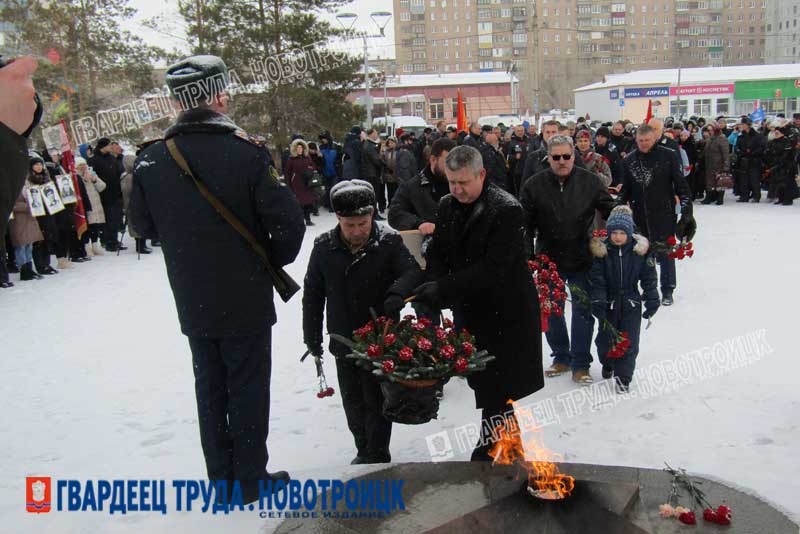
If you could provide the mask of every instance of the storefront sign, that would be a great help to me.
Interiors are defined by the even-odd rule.
[[[609,96],[610,100],[617,100],[619,97],[619,90],[617,89],[613,89],[609,91]]]
[[[769,100],[777,98],[796,98],[800,97],[800,79],[790,78],[791,79],[750,81],[735,82],[735,96],[736,100],[754,100],[756,99]]]
[[[665,86],[663,87],[628,88],[625,88],[624,93],[624,98],[649,98],[665,96],[669,96],[669,87]]]
[[[734,93],[735,88],[735,84],[717,84],[713,85],[698,85],[680,86],[680,96],[693,95],[708,95],[729,94]],[[670,87],[670,96],[678,96],[678,87]]]

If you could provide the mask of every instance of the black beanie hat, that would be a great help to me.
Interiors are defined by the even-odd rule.
[[[375,194],[373,186],[368,182],[361,180],[356,179],[341,181],[332,188],[330,192],[331,203],[334,211],[337,215],[345,217],[367,215],[373,213],[375,201]]]

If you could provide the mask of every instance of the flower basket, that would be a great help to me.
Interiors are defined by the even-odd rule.
[[[385,418],[396,423],[412,425],[423,424],[437,418],[439,406],[438,391],[439,380],[411,381],[400,380],[394,381],[381,381],[381,389],[384,396],[382,411]]]
[[[436,394],[440,384],[455,376],[465,376],[485,369],[487,363],[494,359],[487,351],[476,349],[474,337],[465,328],[457,332],[449,319],[443,319],[442,327],[434,326],[430,320],[407,315],[399,323],[385,317],[376,317],[354,332],[352,339],[334,334],[330,335],[353,350],[347,357],[357,360],[359,364],[383,380],[381,385],[385,398],[383,409],[384,416],[391,421],[403,424],[421,424],[436,418],[439,402]]]

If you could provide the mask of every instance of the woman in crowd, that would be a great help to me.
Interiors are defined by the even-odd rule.
[[[724,189],[717,189],[718,180],[720,175],[729,173],[730,167],[730,150],[728,140],[723,134],[721,129],[716,123],[712,123],[705,128],[709,136],[705,142],[702,154],[703,161],[702,165],[705,188],[705,197],[701,204],[709,204],[714,202],[718,205],[722,205],[724,197]]]
[[[103,255],[104,251],[99,242],[101,232],[105,224],[105,216],[100,196],[100,192],[106,189],[106,185],[88,165],[86,161],[83,157],[78,157],[75,161],[76,170],[86,190],[90,208],[86,213],[88,228],[88,241],[85,246],[87,251],[90,255]]]
[[[50,256],[55,252],[59,269],[70,268],[74,265],[67,259],[67,244],[59,241],[59,230],[54,216],[45,210],[43,215],[35,216],[44,239],[36,242],[33,248],[33,260],[38,273],[46,275],[55,274],[59,271],[50,266]],[[36,155],[30,158],[30,171],[27,183],[28,187],[37,186],[54,185],[41,157]]]
[[[28,199],[29,183],[26,183],[15,203],[13,210],[14,218],[10,221],[9,228],[10,239],[14,249],[14,253],[17,267],[20,273],[20,281],[26,281],[44,278],[33,270],[33,248],[35,243],[41,243],[44,238],[36,219],[32,214]]]
[[[387,204],[390,205],[393,197],[398,187],[397,179],[395,175],[396,159],[396,152],[397,140],[394,136],[390,136],[386,140],[381,149],[381,158],[384,164],[381,180],[386,186],[387,190]]]
[[[791,127],[786,119],[782,119],[773,123],[773,129],[770,133],[765,157],[769,175],[770,188],[774,189],[775,197],[774,205],[792,206],[794,199],[798,197],[798,187],[795,178],[797,167],[795,159],[795,141],[789,136],[791,132]]]
[[[307,226],[313,226],[314,224],[311,219],[311,215],[314,209],[314,205],[316,198],[313,192],[308,186],[310,179],[313,175],[315,168],[313,161],[309,156],[308,144],[303,139],[296,139],[291,143],[290,150],[290,156],[283,171],[285,181],[293,191],[303,209],[305,220]]]

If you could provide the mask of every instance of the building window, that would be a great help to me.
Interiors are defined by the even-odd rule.
[[[676,100],[670,102],[670,114],[676,117],[680,116],[684,116],[688,115],[688,102],[682,98],[680,101],[680,108],[678,105],[678,101]]]
[[[711,99],[698,99],[694,101],[694,114],[701,116],[707,116],[711,115]]]
[[[728,97],[723,99],[717,99],[716,104],[716,115],[727,115],[729,112],[729,107],[730,103]]]
[[[411,64],[404,64],[403,67],[403,72],[407,73],[411,73],[413,70],[413,65]]]
[[[444,98],[429,98],[430,119],[442,119],[444,116]]]
[[[451,98],[452,106],[452,116],[456,118],[458,114],[458,110],[457,99],[453,98],[452,100]],[[467,108],[467,104],[466,99],[463,99],[463,106],[466,111]],[[468,70],[473,70],[472,65],[471,63]],[[469,116],[468,113],[465,115]]]
[[[411,16],[410,12],[405,11],[401,13],[400,20],[405,22],[406,21],[410,21],[411,17]]]

